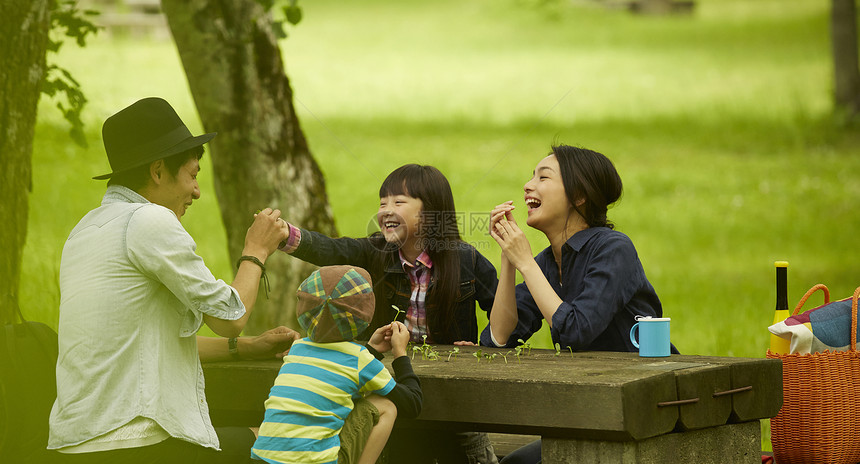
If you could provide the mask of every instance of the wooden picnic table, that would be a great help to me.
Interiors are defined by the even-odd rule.
[[[430,358],[416,350],[412,364],[423,385],[424,409],[416,420],[398,420],[397,427],[493,432],[538,435],[543,439],[543,462],[547,464],[589,462],[655,463],[659,462],[744,463],[760,462],[760,420],[776,416],[782,404],[782,362],[770,359],[674,355],[664,358],[641,358],[635,353],[579,352],[544,350],[523,350],[518,357],[514,350],[479,347],[459,347],[457,354],[454,346],[434,346]],[[215,425],[257,425],[262,421],[265,399],[282,363],[276,360],[208,363],[203,365],[210,412]]]

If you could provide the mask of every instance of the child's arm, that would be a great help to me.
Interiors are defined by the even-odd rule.
[[[392,365],[394,372],[394,377],[397,383],[396,385],[385,397],[392,401],[397,408],[398,413],[398,417],[410,419],[417,417],[421,411],[423,404],[423,393],[421,388],[420,381],[412,368],[410,358],[404,355],[393,360]]]
[[[288,223],[289,231],[289,239],[279,249],[299,259],[319,266],[334,265],[354,265],[367,268],[371,265],[379,249],[372,242],[370,238],[353,238],[345,237],[333,238],[321,233],[299,228]]]
[[[423,395],[418,377],[413,371],[410,360],[406,353],[407,344],[410,338],[409,332],[401,322],[394,322],[376,330],[368,343],[368,347],[372,348],[376,351],[381,352],[391,351],[395,358],[392,363],[396,385],[385,397],[392,401],[397,408],[398,417],[413,418],[420,413],[423,403]]]

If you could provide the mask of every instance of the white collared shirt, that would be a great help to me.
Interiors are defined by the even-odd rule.
[[[59,358],[57,368],[58,396],[51,413],[49,449],[59,449],[81,444],[144,418],[154,422],[171,436],[211,448],[219,448],[218,439],[210,420],[204,390],[204,378],[197,351],[196,332],[201,327],[203,314],[226,320],[237,320],[246,313],[237,291],[223,281],[215,278],[195,252],[196,244],[171,210],[149,202],[136,192],[121,186],[109,186],[101,206],[89,212],[71,232],[64,247],[60,268]],[[123,447],[117,443],[99,448],[107,449]]]

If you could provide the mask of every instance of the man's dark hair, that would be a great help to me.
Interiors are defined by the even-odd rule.
[[[149,179],[149,169],[151,162],[146,164],[115,174],[110,178],[107,185],[121,185],[136,191],[144,187]],[[199,159],[204,155],[204,150],[203,146],[198,146],[185,151],[163,159],[168,172],[175,177],[182,165],[192,159]]]

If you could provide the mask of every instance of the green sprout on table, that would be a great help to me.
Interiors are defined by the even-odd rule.
[[[395,305],[391,305],[391,306],[396,312],[395,316],[392,322],[396,322],[398,320],[399,316],[402,312],[404,314],[407,312],[401,310]]]
[[[478,349],[473,355],[474,356],[477,358],[478,362],[479,364],[482,356],[482,349]]]
[[[490,354],[491,353],[488,353],[484,354],[484,358],[485,358],[489,361],[487,362],[492,362],[498,355],[498,353],[494,353]]]
[[[561,352],[560,344],[559,343],[555,343],[555,356],[560,356]],[[570,351],[571,357],[575,356],[573,354],[572,348],[568,345],[566,348]]]
[[[523,350],[524,349],[522,345],[518,345],[518,346],[514,348],[514,353],[517,359],[518,364],[519,363],[521,362],[521,358],[520,357]]]
[[[526,349],[528,350],[527,355],[530,355],[531,350],[531,346],[530,343],[525,342],[523,339],[519,339],[517,340],[521,345],[522,349]]]
[[[456,359],[456,355],[459,354],[460,350],[459,347],[455,347],[449,352],[448,356],[447,361],[450,361],[452,354]]]
[[[508,364],[507,359],[507,355],[511,353],[510,349],[509,351],[499,354],[503,357],[505,364]]]
[[[435,360],[439,359],[439,354],[432,345],[426,344],[427,334],[422,336],[423,341],[422,345],[413,345],[412,348],[413,352],[412,357],[413,360],[416,352],[422,352],[422,359],[428,359]]]

